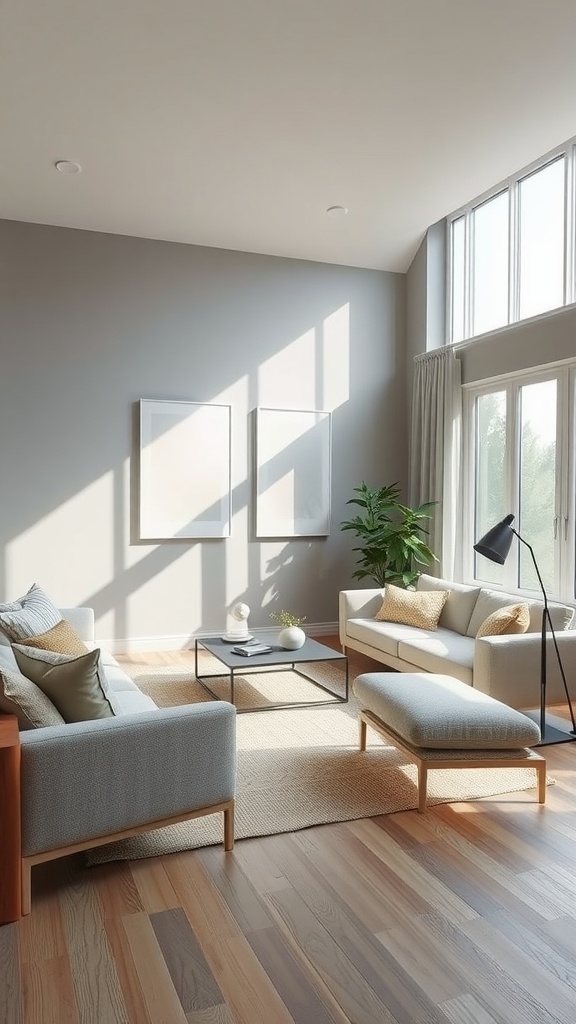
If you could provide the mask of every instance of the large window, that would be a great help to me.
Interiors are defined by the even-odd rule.
[[[522,592],[540,592],[531,554],[524,545],[514,542],[504,566],[499,566],[473,551],[474,542],[509,512],[515,515],[514,527],[533,548],[548,595],[562,600],[575,601],[575,533],[574,466],[576,446],[574,403],[576,363],[545,372],[521,375],[496,384],[472,387],[465,390],[465,468],[471,505],[465,512],[463,544],[466,578]]]
[[[454,214],[449,220],[449,253],[448,342],[457,343],[576,301],[576,219],[574,215],[576,179],[576,143],[572,141],[538,165],[518,174],[486,196]]]

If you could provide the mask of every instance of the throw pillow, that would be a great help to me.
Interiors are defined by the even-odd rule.
[[[38,585],[34,584],[25,595],[9,605],[0,605],[0,627],[13,641],[20,642],[51,629],[62,620],[62,616],[50,599]]]
[[[2,667],[0,671],[0,712],[16,716],[21,730],[64,724],[64,719],[54,706],[48,697],[32,682],[15,669],[9,669]]]
[[[108,697],[98,648],[81,656],[69,656],[48,651],[42,651],[22,645],[14,644],[13,649],[20,671],[33,681],[49,698],[67,723],[113,717],[115,713],[111,702]]]
[[[27,637],[25,642],[26,646],[70,655],[86,654],[87,648],[70,623],[63,618],[59,623],[47,631],[36,636]]]
[[[519,634],[527,632],[530,621],[530,612],[529,605],[524,602],[512,605],[506,606],[495,611],[485,619],[476,634],[477,638],[488,636],[507,634]]]
[[[448,591],[408,591],[396,586],[388,584],[385,589],[382,605],[375,617],[377,621],[387,621],[399,623],[430,630],[436,630],[441,612],[448,597]]]

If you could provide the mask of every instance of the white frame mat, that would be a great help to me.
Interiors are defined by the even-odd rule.
[[[142,399],[140,403],[140,482],[139,505],[140,538],[149,540],[170,539],[220,538],[230,536],[231,529],[231,406],[183,401],[170,401]]]
[[[330,532],[331,502],[331,414],[326,411],[256,408],[256,536],[260,538],[273,537],[277,538],[294,537],[327,536]]]

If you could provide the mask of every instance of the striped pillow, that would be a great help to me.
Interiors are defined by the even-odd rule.
[[[33,584],[27,593],[17,601],[10,604],[0,605],[0,628],[14,641],[19,642],[24,641],[29,637],[44,633],[58,624],[62,619],[61,613],[54,605],[50,599],[38,585]]]

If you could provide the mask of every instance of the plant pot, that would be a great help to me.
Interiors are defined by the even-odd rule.
[[[297,626],[289,626],[281,630],[278,637],[278,643],[283,649],[290,650],[296,650],[302,647],[305,642],[306,636],[303,630]]]

